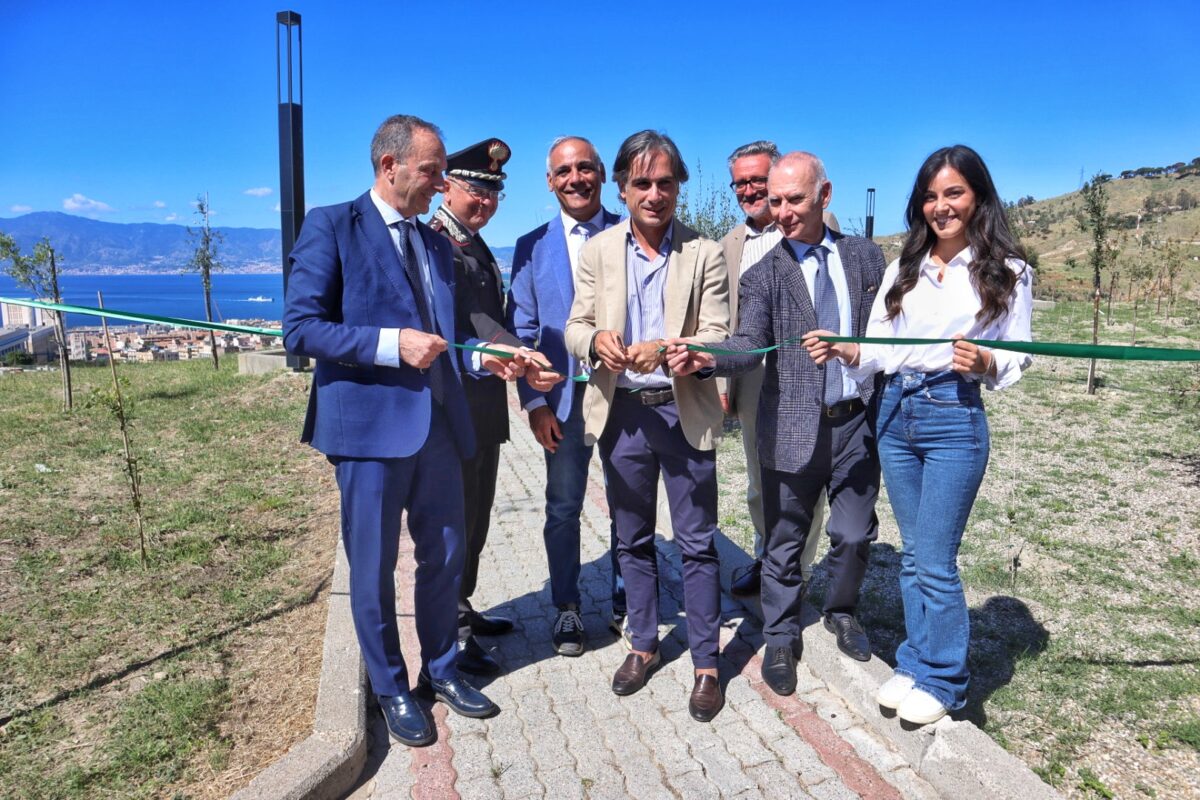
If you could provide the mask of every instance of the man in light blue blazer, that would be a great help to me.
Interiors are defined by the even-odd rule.
[[[563,136],[552,142],[547,159],[547,183],[562,209],[553,219],[517,239],[506,315],[509,329],[529,347],[535,347],[570,378],[543,395],[523,381],[518,383],[519,395],[535,437],[544,448],[547,468],[546,519],[543,533],[549,569],[552,599],[558,610],[551,637],[557,653],[568,656],[579,656],[586,650],[586,638],[580,614],[580,518],[593,446],[584,443],[583,386],[570,379],[581,374],[579,361],[567,352],[563,331],[574,297],[573,279],[579,251],[591,236],[619,222],[619,216],[604,209],[600,198],[606,172],[593,143],[579,136]],[[612,572],[613,626],[618,635],[625,612],[624,592],[614,548],[610,546]]]
[[[496,706],[457,673],[457,609],[455,603],[465,550],[460,459],[474,452],[475,439],[459,375],[464,364],[449,342],[481,343],[456,332],[451,245],[416,219],[444,187],[445,151],[438,128],[414,116],[396,115],[382,123],[370,146],[375,179],[372,189],[354,201],[311,210],[292,253],[284,319],[284,339],[288,352],[316,359],[312,389],[302,437],[332,462],[341,494],[342,535],[349,562],[352,615],[370,680],[393,738],[411,746],[428,745],[436,736],[432,723],[410,694],[409,675],[399,644],[394,583],[402,512],[408,511],[408,527],[415,546],[415,624],[422,652],[418,688],[466,716],[483,717],[496,713]],[[511,380],[523,371],[524,355],[511,348],[492,346],[514,354],[510,359],[485,354],[477,366]]]

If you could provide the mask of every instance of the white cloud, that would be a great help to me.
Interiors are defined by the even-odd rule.
[[[31,206],[21,204],[17,204],[10,207],[11,212],[16,213],[27,213],[33,210]]]
[[[279,212],[281,211],[281,204],[277,202],[273,208],[274,211]]]
[[[97,200],[90,199],[79,193],[74,193],[72,196],[63,200],[63,210],[88,213],[106,213],[115,211],[112,207],[105,203]]]
[[[154,200],[153,206],[158,209],[162,209],[167,207],[167,205],[164,201],[158,200]]]
[[[256,197],[264,197],[269,195],[272,193],[272,189],[268,187],[258,187],[245,190],[243,194]]]
[[[170,213],[163,219],[167,222],[173,222],[179,219],[178,213]]]

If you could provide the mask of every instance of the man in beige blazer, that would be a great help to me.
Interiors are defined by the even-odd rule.
[[[700,236],[674,218],[680,184],[688,179],[687,169],[672,139],[653,130],[631,135],[620,147],[611,172],[631,218],[594,236],[583,246],[575,279],[575,296],[564,334],[569,352],[593,368],[584,398],[585,440],[598,443],[617,538],[618,559],[625,580],[632,651],[613,678],[613,692],[628,695],[643,687],[647,674],[659,665],[657,574],[655,515],[660,471],[668,494],[675,542],[682,553],[689,644],[696,674],[688,711],[699,721],[711,720],[724,704],[717,675],[720,600],[718,559],[714,541],[717,519],[716,442],[722,430],[723,413],[715,381],[709,375],[671,376],[665,368],[664,340],[681,336],[712,343],[725,340],[729,331],[727,272],[719,245]]]
[[[730,186],[746,218],[745,223],[735,227],[721,241],[724,258],[729,270],[731,327],[736,333],[738,322],[739,277],[760,260],[782,239],[767,201],[767,179],[770,168],[778,161],[780,154],[774,142],[760,140],[736,148],[728,159],[731,178]],[[762,501],[761,472],[757,446],[757,416],[764,366],[760,365],[745,374],[717,379],[724,410],[740,420],[747,471],[747,506],[754,529],[754,562],[732,575],[731,593],[738,596],[758,594],[761,584],[762,558],[764,545],[765,517]],[[823,496],[817,499],[812,527],[800,561],[802,579],[807,586],[820,537],[825,501]],[[840,232],[836,216],[825,210],[824,222],[831,231]]]

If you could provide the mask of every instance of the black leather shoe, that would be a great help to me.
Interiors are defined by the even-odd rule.
[[[474,636],[469,636],[460,646],[456,664],[457,668],[462,672],[477,675],[492,675],[500,672],[500,666],[494,659],[478,642]]]
[[[512,621],[503,617],[485,614],[472,610],[465,614],[465,622],[470,628],[472,634],[483,636],[493,636],[505,634],[513,630],[514,626]],[[460,628],[464,626],[460,620]]]
[[[718,678],[707,674],[700,674],[695,677],[694,686],[689,699],[689,712],[692,718],[700,722],[707,722],[712,720],[725,704]]]
[[[754,595],[760,593],[762,565],[761,560],[756,560],[734,577],[731,582],[730,593],[738,597]]]
[[[763,659],[761,674],[764,681],[775,694],[783,696],[790,696],[795,692],[797,680],[796,671],[797,657],[791,647],[783,646],[767,646]]]
[[[436,735],[434,726],[421,707],[409,694],[397,696],[378,696],[378,701],[391,738],[411,747],[419,747],[431,744],[435,739]]]
[[[657,649],[648,659],[644,659],[635,653],[630,653],[615,674],[612,683],[612,689],[615,694],[624,696],[634,694],[644,686],[648,674],[659,666],[661,662],[660,654]]]
[[[458,676],[444,680],[434,680],[422,672],[418,682],[418,690],[426,697],[430,696],[444,703],[457,713],[463,716],[475,718],[485,718],[495,715],[499,710],[498,706],[464,679]]]
[[[838,613],[824,615],[824,627],[829,631],[835,634],[838,648],[843,653],[856,660],[865,662],[870,660],[871,652],[869,640],[858,620],[852,614]]]

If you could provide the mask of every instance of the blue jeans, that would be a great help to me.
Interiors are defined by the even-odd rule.
[[[582,405],[584,390],[579,386],[574,394],[571,410],[567,420],[560,422],[561,438],[556,452],[545,451],[547,476],[545,513],[546,517],[543,535],[549,570],[552,602],[560,608],[569,604],[580,605],[580,517],[586,492],[588,472],[594,446],[585,444]],[[617,562],[615,526],[610,524],[611,593],[614,613],[625,614],[625,589]]]
[[[978,382],[966,381],[952,371],[932,373],[899,373],[889,377],[882,395],[877,422],[878,450],[885,484],[903,541],[899,579],[907,636],[896,652],[896,674],[911,676],[916,686],[934,696],[950,711],[965,705],[969,677],[967,663],[969,617],[956,560],[964,529],[986,468],[991,445]]]

